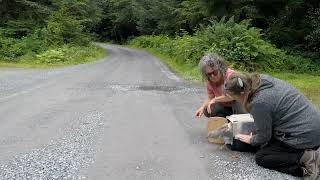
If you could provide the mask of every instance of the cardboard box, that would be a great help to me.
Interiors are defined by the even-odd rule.
[[[255,134],[256,132],[256,130],[253,117],[252,118],[251,114],[235,114],[233,115],[225,117],[230,121],[231,124],[233,137],[238,134],[245,134],[249,135],[251,133]]]
[[[213,137],[208,138],[209,143],[222,144],[226,143],[227,144],[232,144],[233,142],[234,136],[238,134],[245,134],[249,135],[251,133],[255,134],[256,133],[256,129],[254,124],[254,120],[250,114],[235,114],[233,115],[225,117],[227,118],[217,117],[211,117],[208,119],[207,126],[207,133],[217,129],[226,124],[229,122],[230,133],[228,133],[228,136],[221,137],[217,138],[211,138]]]
[[[228,120],[226,118],[218,117],[211,117],[208,119],[207,126],[207,133],[209,133],[209,132],[214,130],[222,126],[227,123],[228,123]],[[224,139],[222,138],[208,138],[208,142],[210,143],[219,144],[224,144]]]

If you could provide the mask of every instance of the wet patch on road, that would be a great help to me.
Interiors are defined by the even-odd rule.
[[[93,91],[110,90],[116,93],[119,92],[141,91],[156,92],[168,93],[173,94],[189,94],[187,93],[198,94],[205,93],[205,89],[201,87],[191,87],[179,85],[178,86],[166,85],[156,85],[140,84],[136,85],[116,84],[105,84],[101,83],[97,84],[88,83],[86,84],[81,84],[76,88],[71,88],[68,90],[85,91]]]

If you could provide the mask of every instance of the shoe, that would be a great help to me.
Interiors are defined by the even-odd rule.
[[[230,123],[226,124],[212,131],[211,131],[207,134],[207,138],[215,138],[228,137],[232,137],[232,133],[231,128],[229,124]]]
[[[306,150],[300,160],[300,164],[304,167],[302,167],[303,173],[303,179],[306,180],[315,180],[319,179],[320,165],[320,153],[319,149],[317,150]]]

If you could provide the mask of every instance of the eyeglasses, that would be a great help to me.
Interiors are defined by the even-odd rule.
[[[218,75],[218,71],[211,71],[213,72],[206,73],[207,78],[208,77],[211,77],[212,75],[217,76]]]

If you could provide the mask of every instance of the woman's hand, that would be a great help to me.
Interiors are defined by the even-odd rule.
[[[235,139],[237,139],[245,143],[250,144],[252,136],[252,133],[250,133],[250,135],[241,134],[237,134],[235,137]]]
[[[207,111],[210,115],[212,111],[211,106],[212,104],[216,103],[216,101],[214,97],[213,99],[208,102],[207,109]]]
[[[200,118],[202,115],[204,111],[204,107],[200,107],[196,112],[195,114],[196,118]]]

